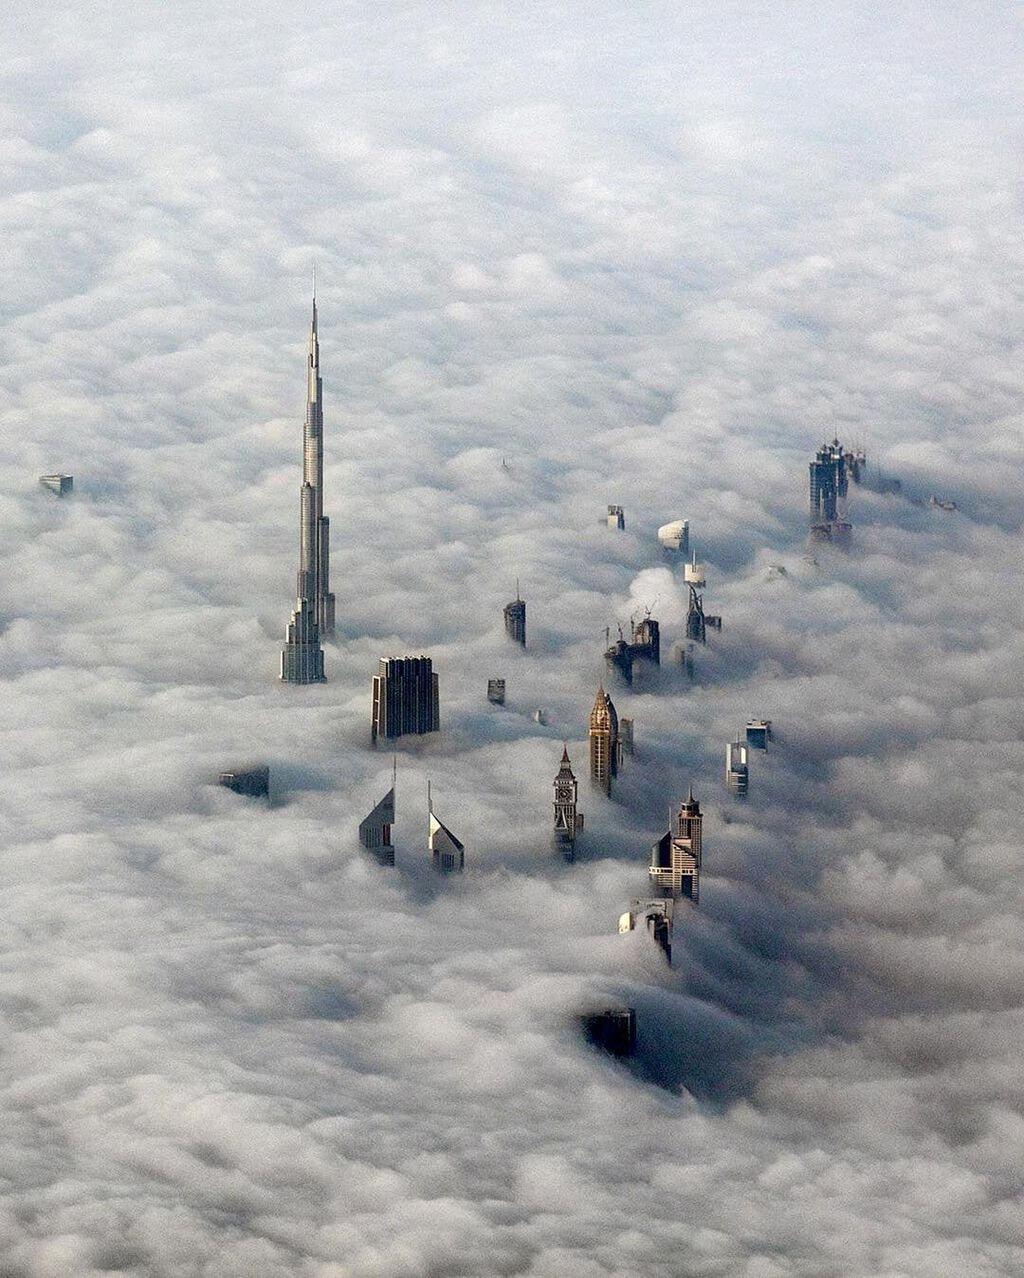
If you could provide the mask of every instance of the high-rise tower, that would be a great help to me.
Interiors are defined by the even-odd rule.
[[[321,635],[334,633],[335,599],[329,590],[329,519],[323,515],[323,418],[316,303],[314,295],[307,364],[307,406],[303,437],[303,481],[300,494],[300,558],[296,590],[297,602],[287,629],[281,660],[280,679],[300,684],[324,681],[324,668]]]
[[[590,715],[589,737],[590,751],[590,773],[592,783],[610,796],[613,777],[617,776],[621,755],[618,726],[618,718],[613,702],[601,685]]]
[[[578,810],[578,783],[572,770],[567,748],[564,747],[559,770],[554,780],[554,809],[553,842],[555,849],[561,851],[567,861],[573,860],[577,835],[584,825],[584,816]]]
[[[524,647],[526,646],[526,602],[520,598],[519,585],[517,580],[517,598],[504,606],[504,619],[505,631],[509,638]]]
[[[438,675],[433,671],[431,659],[426,657],[380,658],[379,673],[373,677],[371,734],[374,742],[380,738],[393,739],[408,734],[426,734],[440,730]]]
[[[286,631],[286,638],[281,656],[280,679],[287,682],[305,684],[324,681],[324,655],[322,650],[312,600],[299,598]]]
[[[333,635],[335,626],[335,597],[329,590],[329,519],[323,514],[323,413],[316,300],[314,295],[307,362],[307,405],[303,445],[303,517],[297,597],[312,600],[320,635]],[[307,504],[306,488],[311,490]]]
[[[697,904],[699,897],[699,884],[702,850],[702,814],[691,787],[687,799],[681,804],[676,820],[675,833],[671,828],[651,847],[650,884],[668,898],[684,897]]]

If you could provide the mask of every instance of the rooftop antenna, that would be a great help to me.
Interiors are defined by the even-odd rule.
[[[517,575],[516,582],[516,598],[517,602],[521,602],[520,595],[520,588],[519,579]]]

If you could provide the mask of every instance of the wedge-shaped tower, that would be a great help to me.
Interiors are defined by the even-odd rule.
[[[429,826],[428,847],[431,857],[433,868],[440,873],[463,873],[465,864],[465,850],[462,842],[435,816],[428,782],[428,808]]]
[[[392,829],[395,819],[395,806],[396,778],[393,770],[393,783],[391,788],[359,825],[359,838],[362,846],[374,852],[380,864],[386,866],[393,866],[395,862],[395,851],[392,842]]]

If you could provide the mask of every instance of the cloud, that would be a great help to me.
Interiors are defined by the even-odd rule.
[[[8,247],[0,389],[0,658],[3,680],[0,1037],[7,1152],[0,1271],[15,1278],[121,1273],[139,1278],[422,1278],[432,1275],[1006,1275],[1019,1272],[1021,869],[1021,385],[1016,296],[1021,236],[1010,162],[1021,38],[994,9],[902,4],[881,20],[843,3],[761,13],[751,6],[391,7],[296,5],[132,5],[112,3],[4,17],[10,93],[0,116],[0,208]],[[581,776],[605,629],[651,604],[667,654],[682,635],[687,593],[654,533],[682,516],[711,575],[706,605],[725,619],[687,684],[676,666],[614,699],[636,722],[637,747],[611,802],[582,786],[587,835],[574,866],[552,857],[549,802],[563,740]],[[340,624],[323,688],[284,688],[274,677],[294,579],[307,294],[314,260],[320,297],[333,572]],[[399,750],[396,870],[384,871],[358,849],[356,825],[390,783],[390,756],[369,751],[369,682],[379,656],[424,652],[440,672],[443,734]],[[690,780],[707,811],[701,911],[681,918],[668,971],[643,935],[617,936],[616,917],[646,886],[647,850]],[[904,492],[853,491],[854,553],[804,559],[806,460],[831,434],[859,442]],[[618,1001],[638,1007],[638,1056],[626,1066],[586,1045],[577,1013]],[[741,806],[722,787],[723,744],[762,713],[774,721],[778,745],[753,761],[750,799]],[[465,879],[438,884],[426,863],[426,780],[440,815],[468,846]],[[254,757],[271,763],[277,795],[268,809],[213,786],[220,768]],[[528,606],[528,649],[509,647],[499,617],[519,578]],[[75,474],[75,496],[58,502],[35,481],[58,468]],[[626,506],[625,533],[601,525],[611,501]],[[484,697],[491,676],[508,679],[504,709]]]

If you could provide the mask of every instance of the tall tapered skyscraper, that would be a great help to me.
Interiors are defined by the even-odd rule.
[[[329,588],[329,519],[323,514],[323,413],[316,302],[314,296],[307,363],[307,405],[303,444],[303,520],[297,595],[313,602],[318,627],[322,636],[333,635],[335,626],[335,597]],[[310,491],[308,511],[305,499],[307,487]]]
[[[335,598],[329,589],[329,520],[323,513],[323,417],[316,301],[314,295],[307,362],[307,405],[303,436],[303,480],[300,496],[300,559],[296,588],[297,604],[287,631],[281,662],[281,680],[294,683],[321,682],[324,678],[321,636],[334,634]]]

